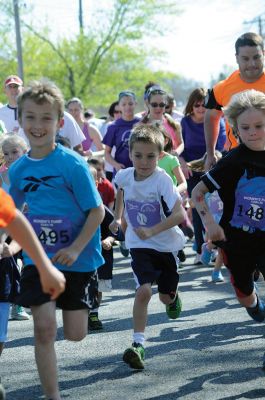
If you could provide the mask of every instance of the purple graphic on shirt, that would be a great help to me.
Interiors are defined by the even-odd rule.
[[[151,227],[155,225],[161,221],[160,208],[160,204],[158,201],[148,202],[140,202],[133,200],[126,200],[126,208],[129,219],[131,223],[134,228],[141,227]]]
[[[33,228],[44,248],[46,252],[51,253],[56,253],[60,249],[69,246],[72,241],[72,228],[71,221],[67,218],[63,217],[43,216],[28,216],[28,218],[33,227]]]

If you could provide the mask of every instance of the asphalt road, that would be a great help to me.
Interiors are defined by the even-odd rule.
[[[79,400],[162,400],[179,399],[188,400],[265,399],[265,376],[261,367],[264,350],[264,324],[258,324],[250,319],[244,309],[240,307],[234,297],[229,281],[228,274],[224,267],[225,282],[217,284],[210,282],[211,268],[191,264],[195,256],[189,243],[186,251],[188,256],[180,273],[180,288],[183,307],[182,315],[177,321],[168,320],[164,307],[159,301],[156,289],[150,303],[148,325],[146,332],[146,356],[145,369],[140,372],[135,372],[122,362],[122,352],[131,344],[131,319],[134,294],[134,284],[128,260],[124,258],[116,251],[113,285],[114,289],[110,295],[105,296],[100,312],[100,316],[104,324],[104,331],[88,334],[85,340],[79,343],[66,342],[63,338],[61,316],[58,310],[58,340],[56,344],[58,360],[60,387],[63,399]],[[35,366],[32,330],[32,321],[9,321],[9,339],[0,361],[2,381],[7,389],[7,400],[26,400],[43,399]],[[265,293],[264,282],[260,284],[260,291]]]

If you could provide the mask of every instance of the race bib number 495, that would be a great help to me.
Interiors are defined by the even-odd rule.
[[[33,227],[34,230],[45,250],[50,253],[56,253],[60,249],[66,247],[70,245],[72,241],[72,229],[71,222],[68,218],[62,217],[46,217],[30,216],[28,218]]]

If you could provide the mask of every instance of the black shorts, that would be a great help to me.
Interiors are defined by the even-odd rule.
[[[94,284],[97,279],[96,271],[86,272],[76,272],[60,271],[64,274],[66,281],[65,291],[56,299],[56,306],[63,310],[71,310],[90,309],[95,308],[97,299],[96,298],[96,291],[92,290],[88,290],[89,286]],[[34,265],[25,266],[22,271],[20,283],[20,294],[15,298],[15,303],[25,307],[38,306],[50,301],[50,296],[42,291],[38,270]],[[95,298],[91,297],[95,292]]]
[[[112,275],[113,269],[113,248],[109,249],[111,250],[106,250],[102,248],[102,255],[104,259],[105,263],[101,266],[99,267],[97,271],[98,275],[98,279],[101,279],[108,280],[113,278],[113,273]]]
[[[258,270],[265,275],[265,255],[255,255],[255,253],[250,251],[248,255],[236,253],[230,250],[222,249],[222,253],[225,266],[228,268],[231,274],[231,282],[235,290],[238,297],[244,297],[248,296],[253,292],[254,288],[254,274],[255,270]]]
[[[159,293],[164,294],[171,294],[176,292],[179,280],[179,276],[177,270],[177,261],[172,252],[159,252],[153,249],[145,248],[140,248],[138,249],[131,249],[130,251],[132,258],[131,265],[134,273],[137,286],[140,286],[147,283],[153,284],[155,281],[157,284]]]

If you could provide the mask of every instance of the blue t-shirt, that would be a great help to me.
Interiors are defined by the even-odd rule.
[[[182,133],[184,144],[184,150],[181,155],[184,159],[187,162],[199,159],[203,157],[206,151],[206,146],[204,132],[204,123],[195,123],[190,116],[184,116],[181,121]],[[225,123],[223,118],[221,118],[220,123],[218,140],[217,141],[216,149],[222,152],[226,140],[226,136]]]
[[[121,118],[109,125],[106,134],[103,139],[103,143],[111,148],[116,147],[115,156],[115,160],[119,163],[123,164],[126,168],[132,166],[132,163],[129,157],[129,149],[128,142],[131,131],[134,125],[140,121],[138,117],[130,121],[126,121]]]
[[[10,192],[18,208],[22,206],[26,201],[28,208],[27,216],[50,259],[61,248],[69,246],[77,237],[84,225],[90,209],[98,207],[102,202],[87,164],[84,159],[76,153],[58,144],[54,151],[43,159],[37,160],[25,155],[16,161],[11,167],[9,171],[11,185]],[[100,228],[98,228],[93,237],[71,267],[55,264],[58,269],[73,272],[80,272],[93,271],[104,263],[101,253],[100,236]],[[24,265],[33,264],[32,260],[24,253]]]

